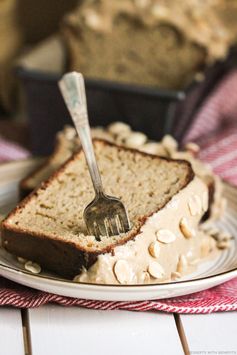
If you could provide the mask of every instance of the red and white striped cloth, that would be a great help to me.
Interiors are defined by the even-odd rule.
[[[13,160],[17,160],[24,159],[30,156],[30,153],[25,149],[16,143],[10,142],[1,137],[0,138],[0,163],[5,162]]]
[[[77,306],[103,310],[118,309],[138,311],[149,311],[147,310],[181,313],[209,313],[219,311],[232,311],[237,310],[237,278],[211,289],[185,296],[163,300],[159,300],[135,302],[105,302],[71,298],[55,295],[32,289],[22,286],[0,277],[0,305],[13,306],[23,308],[37,307],[44,304],[51,302],[66,306]],[[211,95],[207,98],[193,122],[185,138],[184,142],[191,141],[195,141],[201,146],[200,159],[210,164],[215,172],[227,181],[237,185],[237,71],[233,71],[222,81]],[[0,161],[21,159],[29,155],[27,151],[13,144],[0,139]]]
[[[186,135],[185,142],[194,141],[200,145],[201,149],[199,156],[200,159],[208,163],[212,166],[214,172],[230,183],[237,185],[237,70],[236,70],[229,73],[217,87],[207,100],[203,104],[194,120],[192,125]]]

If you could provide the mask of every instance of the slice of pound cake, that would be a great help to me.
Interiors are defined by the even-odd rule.
[[[133,229],[127,234],[110,237],[102,237],[99,241],[88,235],[83,219],[83,212],[86,205],[93,199],[94,193],[83,152],[76,153],[42,185],[18,205],[2,223],[2,232],[3,246],[14,255],[39,263],[44,269],[52,271],[69,278],[77,276],[76,280],[89,282],[130,284],[161,281],[170,277],[173,272],[179,273],[187,269],[187,266],[202,256],[202,246],[206,236],[197,233],[197,225],[208,207],[208,187],[194,174],[189,162],[181,160],[174,160],[144,153],[131,149],[118,146],[102,140],[95,140],[94,145],[99,167],[106,193],[120,197],[127,208]]]
[[[215,175],[208,165],[198,160],[197,155],[200,148],[194,143],[190,142],[185,146],[185,151],[178,150],[178,143],[172,136],[165,135],[160,142],[149,141],[144,133],[133,131],[130,126],[122,122],[112,122],[109,126],[104,128],[100,127],[90,129],[93,138],[102,139],[127,147],[136,149],[147,153],[169,158],[176,159],[186,160],[190,162],[195,174],[199,177],[207,184],[209,191],[209,207],[207,212],[204,216],[204,219],[214,220],[220,217],[223,213],[226,201],[223,197],[223,187],[219,177]],[[23,179],[20,183],[20,194],[22,198],[28,195],[31,191],[39,186],[41,182],[49,178],[51,174],[59,168],[71,155],[79,150],[80,146],[79,139],[74,128],[70,126],[65,126],[63,130],[56,135],[55,149],[51,156],[38,168]]]

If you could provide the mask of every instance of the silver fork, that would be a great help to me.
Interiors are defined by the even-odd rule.
[[[87,163],[95,192],[95,199],[84,209],[84,218],[88,231],[90,235],[95,235],[96,239],[100,241],[100,236],[110,236],[117,235],[128,232],[130,229],[130,224],[126,208],[118,198],[109,196],[104,193],[102,183],[95,156],[91,138],[88,117],[86,96],[84,80],[82,74],[73,72],[64,75],[59,82],[59,86],[63,97],[71,116],[80,139]]]

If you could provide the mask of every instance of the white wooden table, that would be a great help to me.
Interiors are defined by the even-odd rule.
[[[217,313],[206,315],[176,315],[163,313],[151,312],[105,311],[90,310],[73,307],[68,308],[55,305],[48,305],[36,309],[22,310],[0,307],[0,355],[7,355],[67,355],[142,355],[146,354],[150,355],[209,354],[215,355],[219,354],[232,355],[237,354],[237,312]]]

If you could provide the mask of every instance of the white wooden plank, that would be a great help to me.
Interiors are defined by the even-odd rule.
[[[21,355],[25,354],[24,348],[23,333],[21,317],[21,313],[20,310],[0,307],[0,354],[9,355]]]
[[[131,355],[158,354],[175,355],[183,354],[182,348],[176,327],[173,315],[156,313],[140,312],[114,311],[105,311],[91,310],[76,308],[67,308],[52,305],[29,310],[29,318],[32,355],[43,355],[54,354],[61,355],[68,354],[72,355],[76,354],[97,355]]]
[[[221,312],[217,313],[202,315],[182,315],[181,320],[188,345],[191,354],[199,353],[206,354],[210,353],[215,354],[237,354],[237,338],[236,334],[237,330],[237,312]]]

